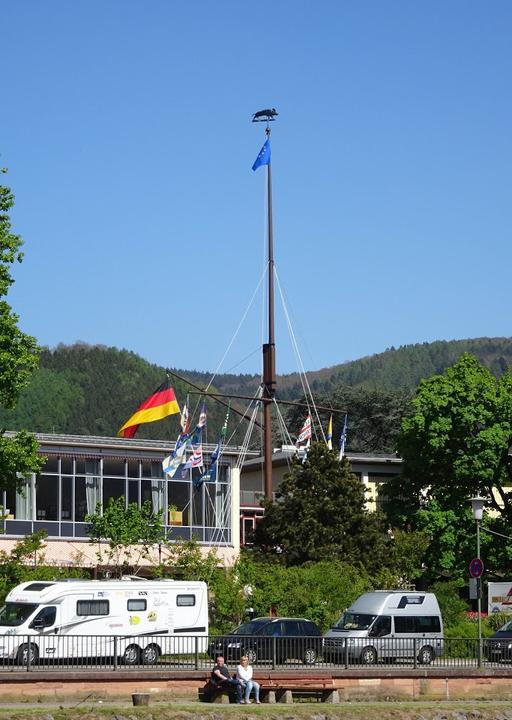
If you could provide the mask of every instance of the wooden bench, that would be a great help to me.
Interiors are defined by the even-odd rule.
[[[260,685],[260,698],[262,702],[271,704],[278,703],[293,703],[293,698],[315,699],[322,702],[333,703],[339,703],[339,695],[332,678],[322,678],[318,677],[282,679],[260,678],[254,678]],[[213,684],[208,680],[203,688],[198,689],[198,696],[200,701],[226,704],[236,701],[236,693],[230,688],[223,688]]]

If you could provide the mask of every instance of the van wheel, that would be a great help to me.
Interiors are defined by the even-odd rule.
[[[305,665],[313,665],[316,663],[317,657],[317,653],[315,649],[313,648],[307,648],[305,651],[303,661]]]
[[[39,652],[37,646],[31,643],[21,645],[18,651],[17,656],[17,663],[22,666],[33,665],[37,663],[39,658]]]
[[[377,663],[377,654],[376,650],[372,647],[368,646],[363,649],[360,656],[360,660],[362,664],[367,665],[371,665]]]
[[[125,650],[123,654],[123,663],[127,665],[135,665],[139,663],[140,657],[140,648],[136,645],[129,645]]]
[[[429,646],[425,646],[420,649],[418,656],[418,663],[425,665],[429,665],[433,662],[435,655],[433,648]]]
[[[252,649],[244,649],[243,654],[247,656],[249,663],[252,664],[256,663],[257,659],[257,654],[255,650],[251,648]]]
[[[154,645],[149,645],[143,650],[142,657],[143,664],[148,665],[152,665],[157,663],[159,659],[160,655],[160,649],[157,645],[153,644]]]

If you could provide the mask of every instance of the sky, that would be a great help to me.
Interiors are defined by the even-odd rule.
[[[299,369],[286,324],[289,316],[303,366],[311,371],[407,344],[485,336],[511,336],[512,174],[512,3],[508,0],[432,0],[422,3],[405,0],[278,0],[270,4],[222,0],[20,0],[0,2],[2,33],[2,111],[0,115],[0,164],[10,171],[1,178],[17,196],[11,215],[13,230],[24,238],[25,261],[15,268],[15,283],[8,296],[23,329],[47,347],[80,342],[125,348],[163,367],[240,373],[260,371],[260,347],[265,335],[259,285],[263,271],[265,234],[265,168],[250,169],[265,139],[263,124],[251,124],[252,113],[273,106],[280,113],[271,130],[275,260],[279,281],[276,291],[277,371],[284,374]],[[286,299],[286,311],[281,311],[280,286]]]

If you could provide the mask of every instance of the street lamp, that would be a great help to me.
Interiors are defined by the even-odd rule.
[[[471,574],[476,577],[477,591],[477,610],[478,632],[478,646],[477,651],[478,667],[482,666],[482,638],[481,615],[481,577],[483,566],[480,556],[480,525],[483,515],[483,510],[486,502],[485,498],[478,496],[470,499],[474,517],[476,521],[477,553],[476,558],[475,569]]]

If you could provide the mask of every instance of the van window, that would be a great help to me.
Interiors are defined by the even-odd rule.
[[[424,602],[425,596],[413,595],[405,595],[402,596],[398,605],[398,609],[402,609],[409,605],[420,605]]]
[[[177,606],[184,606],[188,607],[195,606],[196,602],[196,596],[191,594],[189,595],[177,595],[176,602]]]
[[[109,614],[109,600],[77,600],[76,613],[79,616],[105,616]]]
[[[147,599],[129,599],[127,602],[127,611],[145,611],[147,607]]]
[[[440,623],[439,616],[417,616],[401,617],[395,616],[394,620],[396,633],[412,634],[425,633],[440,633]]]
[[[440,621],[439,616],[419,616],[416,618],[417,622],[417,632],[424,633],[437,633],[441,632]]]
[[[372,627],[371,626],[370,635],[373,637],[380,637],[391,634],[391,616],[379,616],[376,620]]]
[[[416,632],[415,629],[415,618],[412,616],[395,616],[394,620],[395,624],[395,633],[401,633],[412,634]]]
[[[28,627],[32,628],[36,627],[41,628],[51,627],[55,624],[56,616],[56,606],[49,606],[41,609],[39,613],[35,617]]]

